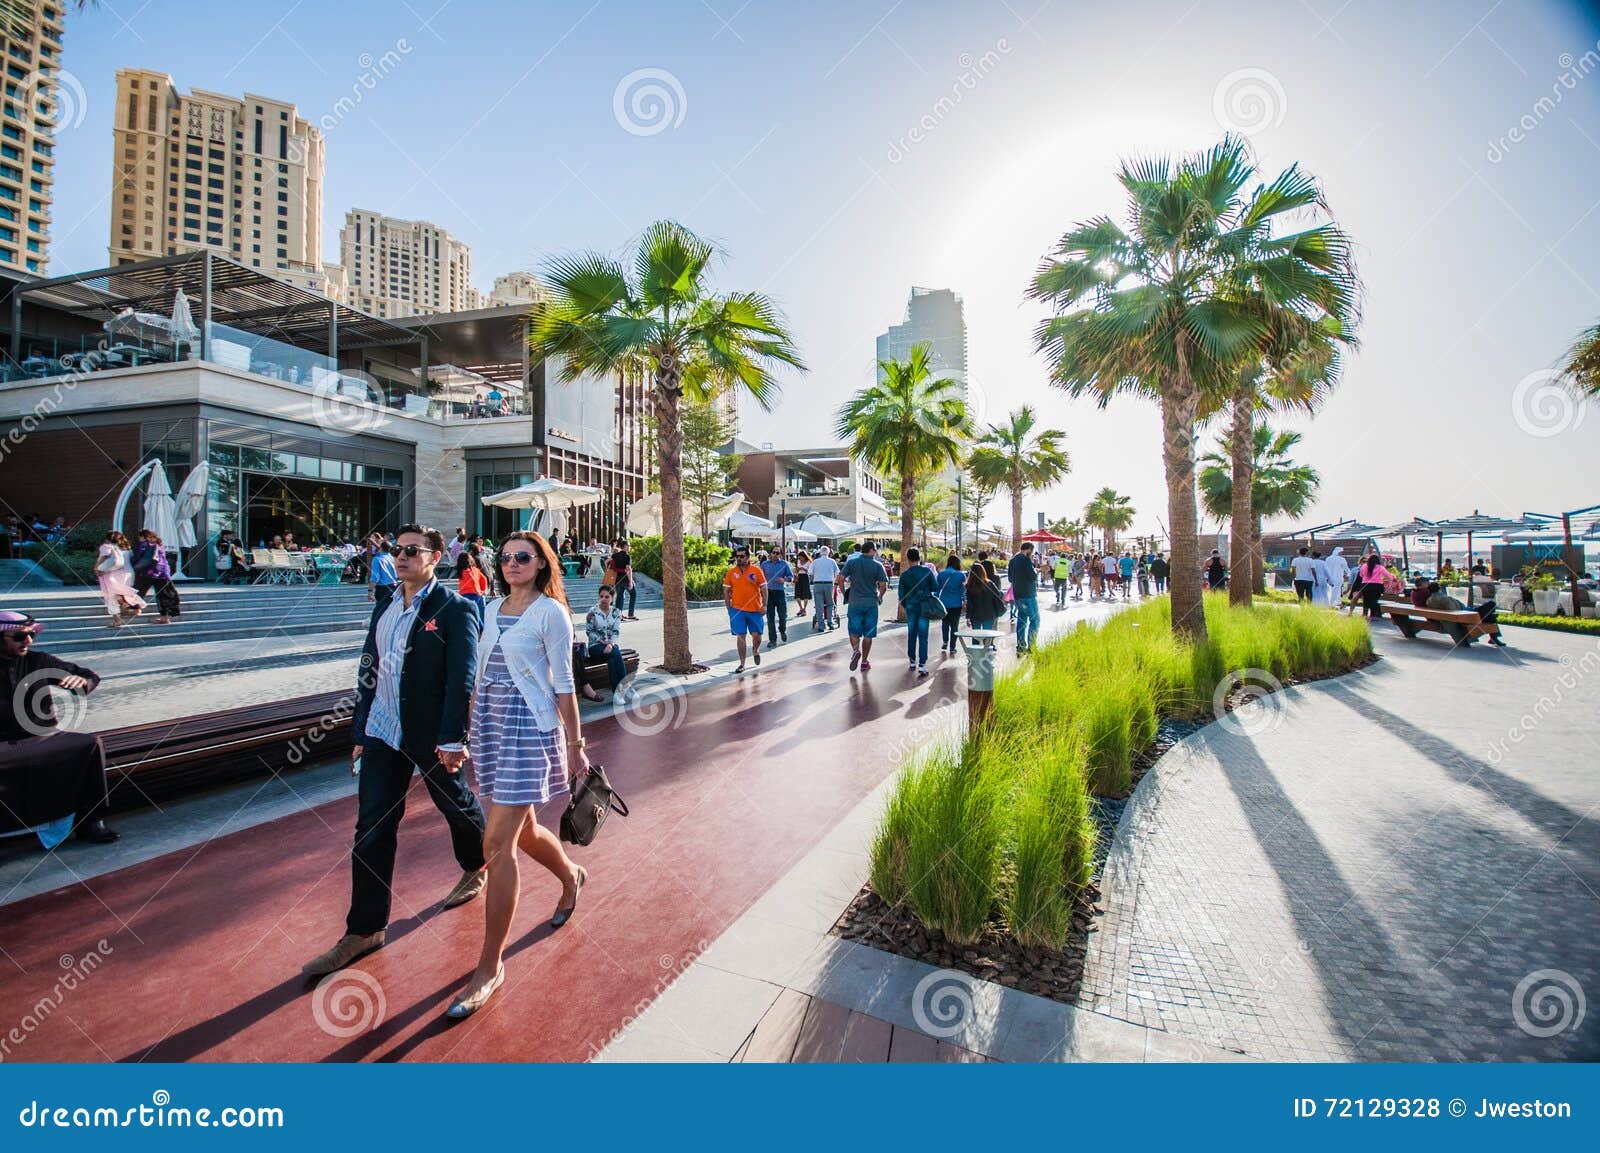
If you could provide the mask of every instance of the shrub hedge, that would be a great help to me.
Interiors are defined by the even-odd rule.
[[[1235,609],[1216,594],[1205,598],[1209,641],[1196,647],[1173,637],[1165,598],[1122,612],[1099,624],[1084,624],[1037,647],[1028,663],[997,678],[991,719],[980,731],[913,757],[897,782],[873,844],[871,880],[879,895],[892,903],[904,900],[921,921],[959,943],[972,942],[994,922],[1024,944],[1058,949],[1064,944],[1075,904],[1092,874],[1096,834],[1090,797],[1127,793],[1136,756],[1154,742],[1161,717],[1196,719],[1212,714],[1214,693],[1231,671],[1255,683],[1326,675],[1358,666],[1372,653],[1366,621],[1330,612]]]

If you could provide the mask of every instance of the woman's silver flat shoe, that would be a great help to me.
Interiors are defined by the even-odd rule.
[[[461,998],[452,1003],[446,1014],[447,1018],[454,1020],[464,1019],[472,1015],[480,1009],[503,983],[505,978],[505,973],[502,965],[493,980],[467,998]]]
[[[587,871],[583,866],[578,866],[573,907],[563,909],[558,906],[550,922],[552,928],[559,929],[568,921],[576,910],[578,897],[587,878]]]

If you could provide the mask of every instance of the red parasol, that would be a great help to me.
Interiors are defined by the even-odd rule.
[[[1041,543],[1064,543],[1068,539],[1044,529],[1038,529],[1021,537],[1022,541]]]

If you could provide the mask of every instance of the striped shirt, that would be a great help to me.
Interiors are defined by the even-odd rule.
[[[399,709],[401,674],[411,632],[422,604],[435,588],[437,580],[431,581],[406,604],[403,594],[395,596],[376,625],[377,675],[374,697],[365,722],[365,740],[377,739],[397,751],[402,749],[402,730]],[[460,749],[460,745],[441,745],[446,750]]]

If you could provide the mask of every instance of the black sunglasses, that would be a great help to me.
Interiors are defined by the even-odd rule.
[[[501,553],[502,563],[513,563],[519,566],[525,566],[532,562],[536,554],[524,551]]]
[[[411,544],[401,546],[397,545],[394,550],[397,554],[402,554],[409,558],[413,558],[424,553],[432,553],[436,551],[426,546],[419,546]]]

